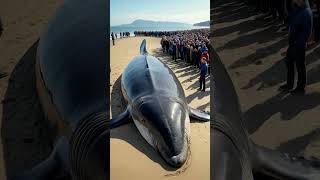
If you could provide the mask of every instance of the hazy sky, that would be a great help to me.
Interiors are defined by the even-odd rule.
[[[188,23],[192,24],[197,23],[202,21],[206,21],[210,19],[210,0],[110,0],[110,22],[111,26],[122,24],[127,24],[137,19],[153,20],[160,21],[170,21]]]

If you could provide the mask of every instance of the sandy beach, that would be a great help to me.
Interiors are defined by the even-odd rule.
[[[1,129],[0,150],[0,180],[5,179],[15,173],[32,166],[43,159],[52,150],[47,141],[46,130],[45,126],[42,122],[43,118],[34,88],[34,75],[33,62],[30,56],[35,50],[29,51],[28,55],[24,56],[27,51],[39,37],[46,26],[50,18],[54,13],[58,6],[62,4],[64,0],[48,0],[44,1],[38,0],[23,1],[15,0],[2,0],[0,7],[0,15],[2,19],[4,30],[0,40],[0,119]]]
[[[294,154],[303,154],[320,158],[320,123],[319,119],[320,113],[320,75],[319,71],[320,55],[320,45],[316,44],[308,47],[306,58],[308,81],[305,96],[300,96],[287,94],[278,92],[279,86],[286,82],[286,70],[284,62],[283,62],[288,44],[288,39],[287,32],[280,31],[283,27],[279,22],[273,21],[271,17],[264,14],[257,14],[249,13],[254,8],[248,8],[243,1],[230,0],[226,1],[217,0],[211,10],[211,18],[214,24],[211,30],[213,37],[213,44],[223,62],[227,68],[239,97],[244,117],[244,120],[251,137],[255,143],[277,150]]]
[[[176,179],[174,180],[183,179],[199,179],[204,180],[210,178],[210,123],[197,122],[191,119],[191,158],[187,161],[186,165],[179,169],[173,169],[166,164],[159,155],[142,137],[136,128],[133,123],[122,126],[111,131],[110,148],[110,161],[111,179],[130,179],[134,180],[147,179]],[[189,67],[179,60],[177,63],[173,62],[169,56],[161,52],[160,45],[160,39],[147,37],[147,49],[150,54],[157,57],[171,68],[175,73],[184,88],[188,103],[193,107],[206,111],[210,110],[210,89],[207,88],[206,92],[201,92],[197,91],[198,85],[198,78],[199,76],[194,67]],[[126,106],[121,99],[120,84],[120,77],[126,66],[134,56],[139,55],[140,42],[145,38],[139,37],[116,40],[116,46],[111,46],[110,52],[111,56],[110,60],[111,74],[110,79],[111,117],[121,113]],[[209,87],[209,76],[206,84]]]

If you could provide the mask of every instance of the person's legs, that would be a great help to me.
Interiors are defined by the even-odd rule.
[[[176,52],[175,60],[176,59],[180,58],[179,57],[179,49],[177,47]]]
[[[200,74],[199,83],[200,85],[199,90],[202,90],[202,78]]]
[[[283,90],[291,90],[293,88],[294,84],[295,71],[294,67],[294,63],[296,54],[295,50],[296,48],[288,46],[290,47],[287,49],[287,53],[285,61],[287,69],[287,83],[284,85],[280,86],[280,89]]]
[[[173,57],[174,55],[174,59],[176,62],[177,58],[177,49],[175,49],[174,53]]]
[[[287,85],[288,89],[292,89],[294,85],[294,79],[295,75],[294,62],[293,60],[288,60],[286,61],[287,69]]]
[[[295,62],[297,70],[298,78],[297,86],[296,89],[303,90],[305,89],[306,83],[306,73],[305,56],[305,50],[303,49],[301,49],[298,56],[296,57],[298,58]]]
[[[274,20],[277,16],[277,7],[276,9],[277,5],[276,7],[277,0],[270,0],[270,5],[271,13]]]
[[[205,76],[203,76],[202,79],[202,91],[205,91],[205,87],[206,89],[205,84]]]
[[[172,60],[175,60],[175,55],[176,53],[174,49],[172,51]]]
[[[280,86],[280,89],[283,90],[291,90],[293,88],[294,84],[295,71],[294,68],[294,60],[288,57],[287,57],[286,61],[285,59],[287,70],[287,80],[285,85]]]
[[[289,16],[292,12],[292,0],[286,0],[285,4],[286,6],[286,15],[287,19],[286,17],[286,22],[288,22],[288,18]]]
[[[283,23],[285,19],[285,0],[279,0],[279,5],[278,9],[280,10],[278,10],[279,16],[279,21],[280,19]]]

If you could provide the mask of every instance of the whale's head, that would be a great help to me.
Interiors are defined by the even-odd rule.
[[[151,96],[147,97],[141,98],[135,103],[136,106],[132,108],[132,113],[134,122],[137,128],[146,141],[159,153],[168,164],[174,167],[181,167],[186,161],[189,155],[189,142],[190,126],[189,113],[186,104],[182,101],[166,97],[156,96]]]

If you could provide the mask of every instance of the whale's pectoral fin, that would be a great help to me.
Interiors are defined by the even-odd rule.
[[[50,156],[40,163],[30,169],[30,170],[22,172],[23,173],[13,176],[15,177],[10,178],[10,180],[38,180],[51,179],[70,178],[71,176],[71,169],[68,154],[69,143],[65,137],[61,137],[57,142]]]
[[[117,116],[111,119],[108,123],[109,130],[110,129],[115,128],[125,124],[131,122],[132,119],[131,116],[129,108],[127,108],[126,111],[125,111]]]
[[[316,159],[309,159],[302,157],[293,156],[283,153],[276,151],[271,150],[257,145],[252,145],[254,146],[253,151],[253,156],[254,172],[258,172],[274,178],[285,179],[301,179],[316,180],[320,179],[320,160]]]
[[[189,107],[189,109],[190,117],[191,117],[197,120],[202,121],[210,121],[210,113],[205,112],[200,110]]]

